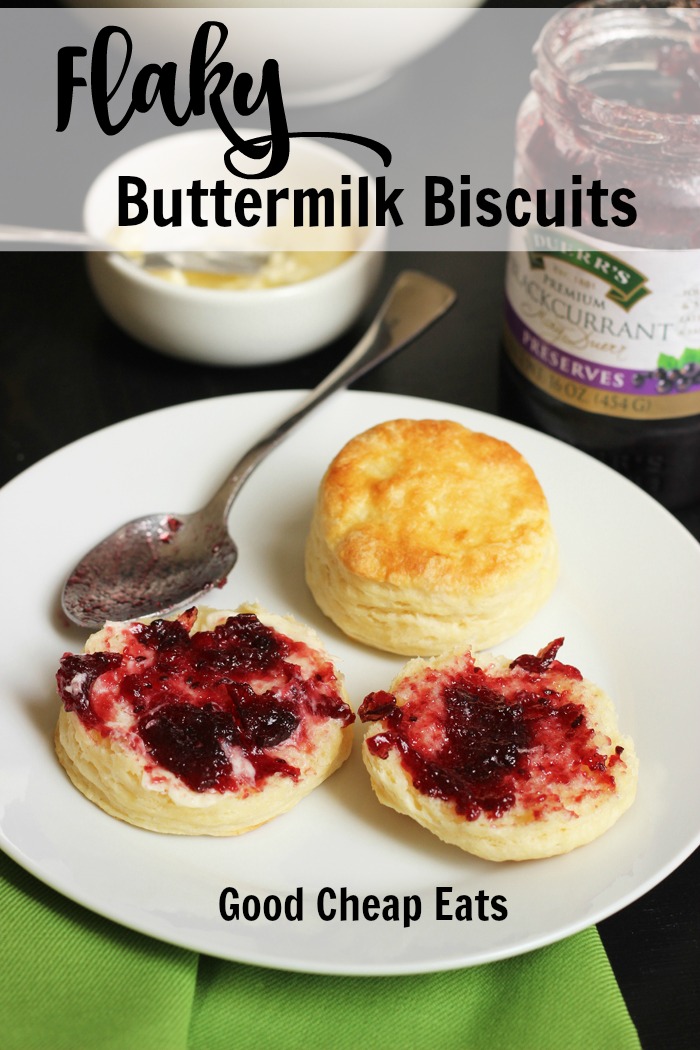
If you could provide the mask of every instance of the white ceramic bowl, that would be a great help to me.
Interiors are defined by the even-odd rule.
[[[253,73],[271,56],[279,62],[285,102],[288,106],[327,103],[359,94],[379,84],[398,69],[440,43],[463,24],[481,0],[446,0],[434,7],[414,1],[405,5],[403,0],[390,0],[376,8],[371,0],[346,0],[336,6],[324,0],[309,0],[297,7],[294,0],[258,0],[257,5],[243,0],[229,0],[213,6],[235,10],[223,17],[230,25],[229,45],[237,67]],[[212,6],[204,0],[149,0],[125,5],[123,0],[104,0],[100,5],[84,0],[73,0],[71,6],[79,8],[137,6],[142,9],[135,46],[141,44],[152,60],[162,55],[186,63],[196,28],[203,18],[202,9]],[[93,14],[83,11],[83,18],[106,22],[99,10]],[[147,9],[157,9],[151,17]]]
[[[222,365],[250,366],[292,359],[325,346],[344,332],[357,318],[377,285],[384,263],[385,228],[370,226],[362,229],[311,232],[322,239],[308,247],[337,250],[341,245],[354,251],[346,260],[324,273],[303,282],[262,289],[238,290],[204,288],[173,284],[138,267],[134,262],[115,253],[89,252],[87,269],[97,298],[113,321],[135,339],[158,351],[199,362]],[[84,209],[84,229],[99,242],[109,241],[122,248],[183,247],[172,230],[131,228],[131,240],[123,238],[123,230],[117,230],[117,179],[120,174],[139,175],[150,188],[188,187],[194,178],[211,187],[221,177],[234,190],[253,184],[234,179],[223,167],[223,154],[229,143],[217,129],[183,133],[156,140],[123,155],[97,177],[87,194]],[[263,185],[340,187],[341,174],[360,177],[367,173],[343,154],[311,140],[292,139],[289,162],[275,180],[263,180]],[[197,232],[202,248],[231,248],[221,233]],[[250,242],[259,247],[274,232],[255,227]],[[284,248],[277,238],[286,234],[276,232],[271,247]],[[288,246],[303,250],[307,245],[293,240]],[[296,239],[300,232],[294,229],[286,235]],[[247,128],[246,135],[259,134]],[[181,236],[192,236],[192,228]]]

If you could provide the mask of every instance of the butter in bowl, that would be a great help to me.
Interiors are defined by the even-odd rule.
[[[183,133],[152,141],[118,158],[98,176],[87,194],[84,210],[84,228],[96,242],[114,245],[114,252],[93,251],[88,254],[88,272],[96,296],[109,317],[130,336],[154,350],[180,358],[215,365],[250,366],[291,360],[327,346],[355,322],[375,289],[384,265],[385,229],[373,223],[372,179],[353,159],[317,141],[294,138],[286,166],[278,175],[250,181],[231,174],[223,161],[229,143],[218,129]],[[359,206],[368,218],[357,221],[354,201],[349,222],[326,225],[323,218],[300,222],[295,210],[307,187],[321,187],[340,197],[350,184],[362,187],[364,199]],[[221,272],[207,272],[188,262],[200,254],[253,260],[252,265],[224,266]],[[224,185],[227,193],[204,195],[201,210],[187,217],[184,206],[193,198],[186,188]],[[155,249],[174,250],[177,265],[142,266],[143,253]],[[140,205],[133,194],[128,209],[120,194],[126,185],[149,188],[150,198],[142,191]],[[145,222],[128,226],[124,221],[138,207],[148,212]],[[274,224],[266,222],[265,201],[275,201]],[[264,203],[256,216],[251,200],[257,196]],[[223,216],[223,203],[230,207],[225,223],[212,221]],[[239,217],[254,218],[248,226],[235,221]],[[168,222],[181,208],[182,222]]]

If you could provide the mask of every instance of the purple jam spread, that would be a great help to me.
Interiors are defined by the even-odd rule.
[[[610,758],[599,753],[593,741],[594,731],[587,723],[585,707],[569,698],[570,687],[583,678],[577,669],[555,660],[563,639],[557,639],[537,654],[520,656],[504,671],[476,667],[470,653],[450,668],[426,671],[422,677],[402,683],[396,696],[384,691],[368,694],[357,713],[363,722],[381,721],[382,727],[365,742],[371,754],[384,760],[395,749],[415,788],[423,794],[455,804],[456,812],[468,820],[476,820],[483,813],[490,818],[500,817],[517,803],[531,810],[536,819],[541,819],[547,810],[560,806],[557,786],[581,783],[581,793],[614,790],[615,780],[610,768],[620,761],[621,747]]]
[[[252,613],[232,616],[212,630],[190,633],[198,612],[193,608],[174,620],[156,620],[147,625],[136,623],[117,629],[120,652],[99,652],[82,655],[64,654],[57,676],[58,690],[66,710],[75,712],[85,726],[108,736],[119,736],[138,749],[143,748],[152,763],[148,770],[157,775],[157,766],[176,774],[192,791],[235,791],[241,785],[231,758],[233,748],[254,773],[256,785],[275,773],[296,779],[300,770],[269,751],[295,735],[295,745],[303,747],[308,723],[334,718],[346,727],[355,717],[340,695],[334,669],[325,656],[265,625]]]

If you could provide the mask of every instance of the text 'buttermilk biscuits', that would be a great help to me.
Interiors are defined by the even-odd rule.
[[[471,652],[455,653],[430,661],[412,660],[387,691],[372,693],[361,704],[358,716],[369,725],[363,746],[363,758],[379,801],[416,821],[444,841],[490,861],[516,861],[550,857],[587,844],[607,831],[632,804],[636,792],[638,764],[632,741],[619,733],[612,701],[576,669],[555,659],[563,639],[557,639],[535,656],[521,656],[512,662],[496,657],[480,665]]]
[[[430,656],[464,644],[478,650],[499,644],[526,623],[551,594],[558,572],[557,546],[544,493],[528,462],[508,443],[448,421],[399,419],[376,426],[352,439],[333,460],[322,480],[306,548],[306,579],[320,609],[353,639],[399,654]]]
[[[174,618],[109,624],[89,638],[83,655],[65,654],[56,678],[63,705],[55,734],[56,753],[72,782],[86,797],[114,817],[149,830],[176,834],[225,836],[241,834],[291,809],[343,763],[351,750],[353,717],[341,678],[313,632],[289,618],[273,616],[252,605],[233,612],[194,608]]]

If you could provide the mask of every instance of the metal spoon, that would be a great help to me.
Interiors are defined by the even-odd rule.
[[[171,251],[129,252],[116,250],[111,244],[99,242],[82,231],[67,231],[19,226],[0,225],[0,242],[11,243],[30,243],[97,250],[119,255],[134,265],[145,269],[168,268],[222,276],[255,273],[264,266],[271,255],[267,250],[231,251]]]
[[[408,345],[451,307],[457,297],[452,289],[434,279],[413,271],[400,274],[370,328],[349,355],[285,418],[242,457],[204,509],[192,514],[155,513],[129,522],[101,542],[86,555],[69,576],[62,593],[62,606],[69,619],[82,627],[97,628],[109,620],[125,620],[164,614],[194,603],[202,594],[223,583],[237,561],[237,549],[226,526],[234,499],[257,465],[320,403]]]
[[[267,251],[168,251],[139,253],[135,256],[131,254],[120,253],[127,260],[145,269],[169,268],[181,271],[187,271],[218,276],[249,275],[257,273],[269,259],[271,253]]]

